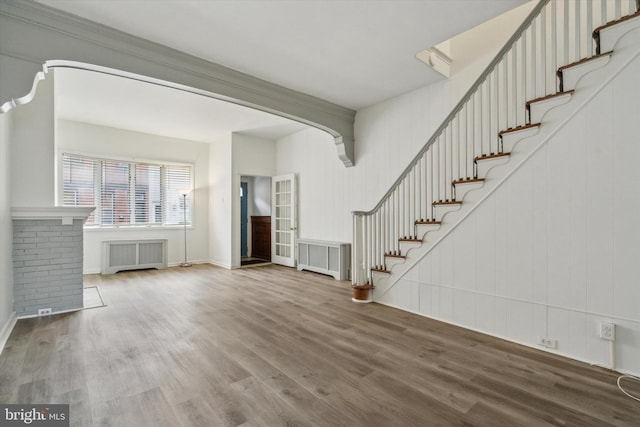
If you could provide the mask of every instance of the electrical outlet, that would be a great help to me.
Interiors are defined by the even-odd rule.
[[[557,347],[557,340],[552,339],[545,337],[538,337],[538,345],[548,348],[552,349],[556,349]]]
[[[43,308],[38,310],[38,316],[47,316],[52,314],[52,308]]]
[[[607,322],[600,322],[600,338],[611,341],[615,341],[615,324]]]

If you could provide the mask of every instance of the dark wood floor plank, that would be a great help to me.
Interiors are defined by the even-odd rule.
[[[350,284],[317,274],[276,266],[256,267],[232,271],[205,265],[188,268],[171,268],[161,271],[136,271],[107,276],[94,275],[85,277],[86,286],[99,286],[107,307],[19,321],[0,357],[0,400],[4,403],[70,403],[73,426],[267,426],[520,425],[640,426],[640,408],[616,388],[616,373],[377,304],[352,304]]]

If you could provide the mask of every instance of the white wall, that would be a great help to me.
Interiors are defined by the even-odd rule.
[[[49,207],[54,206],[54,133],[55,124],[54,115],[54,85],[51,73],[42,81],[38,85],[35,97],[32,101],[15,109],[14,118],[14,131],[11,150],[11,186],[12,206],[21,207]]]
[[[232,184],[233,184],[231,167],[232,163],[232,135],[230,134],[210,144],[209,159],[209,183],[210,187],[209,202],[209,261],[213,264],[228,268],[232,266],[231,252],[232,242]]]
[[[333,139],[325,133],[316,129],[307,129],[279,140],[277,144],[277,175],[295,173],[297,182],[297,237],[329,240],[350,241],[350,184],[352,180],[352,171],[359,167],[347,169],[337,157]]]
[[[598,337],[600,320],[617,324],[615,348],[616,354],[615,366],[622,371],[640,374],[640,228],[637,223],[640,210],[640,193],[637,189],[637,160],[640,156],[640,139],[637,120],[640,116],[638,76],[640,72],[640,58],[618,76],[439,245],[430,253],[383,298],[386,303],[442,320],[536,347],[539,336],[558,340],[558,353],[592,363],[611,366],[609,342]]]
[[[13,308],[13,282],[12,259],[12,236],[10,172],[10,150],[12,134],[12,123],[14,111],[4,114],[0,114],[0,353],[4,345],[4,341],[10,332],[15,316]]]
[[[206,262],[209,258],[208,236],[209,232],[209,144],[201,142],[183,140],[64,120],[57,120],[56,152],[59,157],[64,152],[94,155],[98,157],[102,157],[136,161],[185,163],[194,165],[194,191],[191,195],[193,203],[193,222],[187,233],[188,245],[187,249],[189,262]],[[149,239],[164,238],[168,239],[168,265],[176,265],[184,260],[184,231],[182,227],[163,228],[145,227],[121,227],[119,228],[85,228],[84,251],[84,274],[95,273],[101,271],[102,255],[102,242],[106,240],[129,239]]]

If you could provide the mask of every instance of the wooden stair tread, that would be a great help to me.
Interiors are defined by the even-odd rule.
[[[640,9],[638,12],[637,10],[634,14],[628,15],[627,15],[616,20],[611,21],[605,24],[594,29],[592,34],[594,38],[599,37],[599,33],[604,29],[614,26],[620,23],[634,18],[640,16]]]
[[[452,205],[460,204],[463,202],[459,201],[451,200],[449,201],[439,201],[433,202],[433,206],[437,206]]]
[[[429,220],[424,221],[420,220],[416,220],[415,223],[415,225],[441,225],[441,221]]]
[[[530,105],[531,104],[547,100],[557,97],[573,93],[575,91],[573,90],[568,90],[570,91],[563,92],[559,92],[541,97],[530,100],[526,102],[527,109]]]
[[[601,54],[600,39],[600,35],[601,31],[605,29],[616,25],[626,21],[640,16],[640,9],[633,14],[625,16],[613,21],[607,23],[594,29],[592,33],[592,37],[596,43],[596,54]]]
[[[406,257],[405,255],[395,254],[385,254],[385,257],[395,258],[406,259]]]
[[[392,273],[390,271],[385,269],[379,268],[371,268],[371,271],[376,272],[384,273],[388,274]]]
[[[609,56],[614,52],[610,51],[602,54],[599,53],[590,57],[584,58],[569,64],[563,66],[558,68],[556,75],[559,79],[559,83],[558,87],[560,92],[564,94],[564,85],[565,87],[564,76],[565,78],[564,72],[572,68],[580,65],[585,64],[598,59]]]
[[[474,158],[474,163],[476,163],[479,161],[488,160],[503,157],[507,157],[511,154],[509,153],[494,153],[494,154],[478,156]]]
[[[560,76],[564,70],[568,69],[572,67],[586,63],[590,61],[595,60],[604,56],[612,55],[613,51],[610,51],[605,53],[595,55],[590,57],[584,58],[580,60],[558,68],[557,75]]]
[[[529,124],[520,126],[513,128],[509,128],[505,130],[500,131],[498,134],[499,137],[506,134],[520,131],[535,127],[539,127],[542,123],[536,123],[532,124]]]
[[[486,180],[483,178],[474,178],[472,179],[462,179],[456,180],[452,182],[452,185],[455,186],[459,184],[472,183],[483,182]]]
[[[413,238],[401,238],[400,237],[399,242],[413,242],[422,243],[422,241],[421,239]]]

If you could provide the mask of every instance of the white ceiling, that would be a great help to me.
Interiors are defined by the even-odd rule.
[[[309,126],[267,113],[208,97],[166,87],[101,73],[68,68],[55,68],[56,113],[58,118],[146,133],[196,141],[211,142],[231,132],[237,132],[274,140],[299,131]]]
[[[440,43],[462,32],[524,3],[529,0],[161,0],[37,0],[41,3],[220,64],[271,82],[356,110],[443,78],[414,57],[417,52]]]

